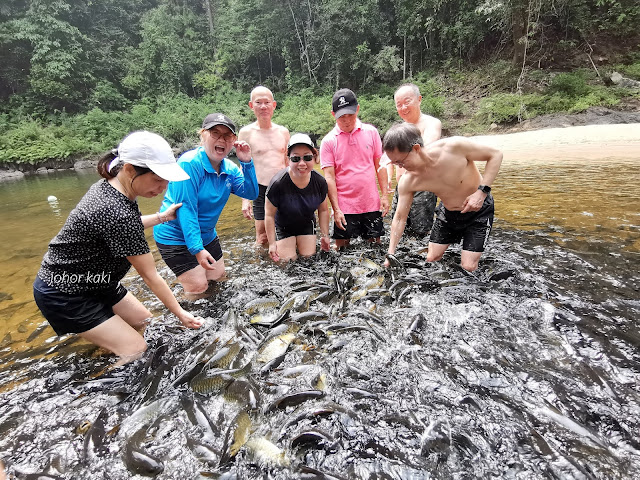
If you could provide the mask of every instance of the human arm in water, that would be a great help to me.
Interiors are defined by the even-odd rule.
[[[317,210],[318,211],[319,225],[322,236],[321,237],[321,250],[328,251],[330,250],[329,223],[329,218],[330,218],[328,206],[328,201],[326,197],[325,197],[324,201],[320,204]]]
[[[337,227],[342,230],[346,230],[346,226],[347,224],[346,219],[339,206],[338,201],[337,189],[335,177],[335,167],[328,167],[323,168],[325,178],[328,188],[328,196],[331,203],[334,214],[334,221]]]
[[[374,159],[374,164],[377,175],[379,185],[381,193],[381,210],[383,218],[388,212],[390,207],[389,202],[389,182],[387,170],[384,168],[380,168],[380,157]]]
[[[274,262],[278,262],[280,258],[277,251],[277,242],[275,228],[275,216],[277,212],[277,207],[273,205],[269,199],[265,197],[265,228],[267,236],[269,248],[269,255]]]
[[[163,278],[158,274],[153,257],[151,253],[127,257],[128,260],[151,290],[158,298],[172,313],[176,315],[183,325],[192,328],[199,328],[202,324],[202,319],[194,316],[181,307]]]
[[[390,236],[388,252],[390,254],[394,254],[405,229],[407,219],[413,200],[413,196],[414,192],[409,190],[408,186],[408,177],[403,175],[398,184],[398,199],[395,213],[393,218],[390,232]],[[389,261],[385,259],[384,266],[389,267]]]

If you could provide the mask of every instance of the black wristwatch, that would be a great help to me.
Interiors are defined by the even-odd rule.
[[[479,185],[478,188],[478,190],[480,190],[484,193],[488,195],[491,191],[491,187],[486,185]]]

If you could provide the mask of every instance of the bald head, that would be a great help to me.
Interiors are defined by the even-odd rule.
[[[422,98],[420,94],[419,89],[415,84],[404,84],[395,91],[394,100],[399,116],[406,122],[417,124],[420,120],[421,116],[421,111],[420,107]]]
[[[273,95],[271,91],[271,90],[266,87],[262,86],[257,86],[251,91],[250,100],[254,102],[256,98],[261,97],[267,97],[273,100]]]
[[[415,97],[420,97],[420,93],[419,88],[417,85],[410,83],[401,85],[394,94],[394,100],[401,96],[409,95]]]

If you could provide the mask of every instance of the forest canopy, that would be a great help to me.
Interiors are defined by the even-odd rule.
[[[452,62],[471,62],[497,53],[519,65],[525,61],[542,66],[559,60],[568,49],[589,50],[601,36],[623,38],[637,33],[640,22],[640,4],[635,0],[365,0],[91,0],[4,0],[0,8],[0,102],[5,110],[35,116],[57,111],[85,112],[97,106],[104,111],[123,110],[142,98],[181,94],[196,98],[216,90],[229,88],[247,91],[257,84],[267,84],[275,91],[287,92],[310,88],[320,91],[346,86],[357,90],[383,84],[394,84],[426,69]]]
[[[254,120],[247,104],[250,90],[260,83],[272,89],[278,103],[273,121],[320,139],[333,125],[329,104],[334,89],[348,87],[357,92],[361,107],[360,118],[375,125],[382,134],[398,118],[392,98],[395,88],[408,80],[420,86],[423,111],[442,119],[446,132],[460,134],[484,132],[493,124],[507,124],[547,113],[584,111],[592,106],[612,107],[628,100],[640,100],[640,90],[608,86],[598,69],[607,64],[633,79],[640,80],[640,2],[636,0],[340,0],[3,0],[0,6],[0,164],[18,168],[54,167],[111,149],[131,130],[148,129],[165,136],[178,150],[193,147],[202,118],[213,111],[223,111],[241,126]]]

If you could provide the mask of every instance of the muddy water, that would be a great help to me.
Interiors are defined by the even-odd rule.
[[[474,276],[460,271],[456,249],[437,264],[425,265],[420,241],[407,240],[397,253],[402,265],[387,273],[374,269],[383,259],[383,250],[357,245],[345,254],[332,254],[281,269],[251,248],[253,234],[234,199],[221,220],[220,235],[232,274],[214,298],[190,306],[207,320],[201,332],[182,331],[132,274],[125,283],[158,314],[145,335],[151,348],[142,360],[106,373],[111,359],[73,337],[58,339],[43,322],[31,300],[31,283],[46,245],[96,176],[62,175],[0,185],[0,205],[3,209],[0,303],[0,454],[14,474],[46,473],[64,478],[142,478],[142,472],[162,478],[549,478],[637,478],[640,473],[640,391],[640,337],[638,333],[640,274],[640,168],[635,161],[604,157],[600,159],[554,158],[506,162],[494,186],[497,218],[489,249]],[[278,304],[253,312],[249,306],[266,299]],[[158,199],[140,204],[144,214],[155,211]],[[280,326],[268,325],[289,302]],[[58,206],[47,202],[48,195],[58,196]]]

